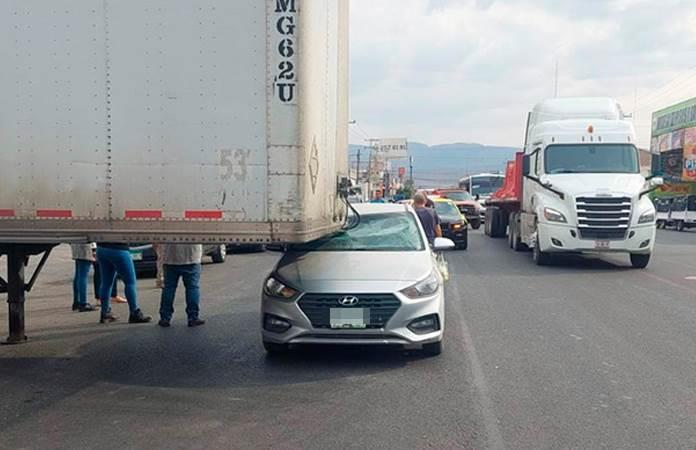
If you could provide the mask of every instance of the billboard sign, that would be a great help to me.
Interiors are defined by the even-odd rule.
[[[691,127],[696,127],[696,97],[668,108],[653,113],[652,136],[654,137],[669,133],[678,130]]]
[[[408,157],[408,146],[406,138],[386,138],[384,139],[379,139],[376,144],[376,149],[378,153],[382,155],[387,159],[400,159]]]

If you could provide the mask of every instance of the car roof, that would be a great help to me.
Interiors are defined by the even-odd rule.
[[[410,208],[408,205],[401,204],[379,203],[363,203],[352,205],[359,214],[378,214],[393,213],[397,212],[401,213],[405,212],[409,212]]]

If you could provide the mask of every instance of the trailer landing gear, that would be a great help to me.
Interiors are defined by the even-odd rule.
[[[54,245],[6,244],[0,244],[0,255],[7,255],[7,282],[0,277],[0,292],[8,294],[9,334],[7,340],[1,343],[8,345],[21,344],[26,342],[24,309],[25,293],[30,291],[47,260]],[[30,255],[37,255],[43,253],[42,257],[28,284],[25,281],[25,268],[28,263]]]

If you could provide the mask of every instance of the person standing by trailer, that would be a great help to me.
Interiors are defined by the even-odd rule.
[[[117,275],[123,280],[125,287],[125,293],[130,312],[129,323],[146,323],[151,321],[151,317],[145,316],[138,305],[137,298],[137,282],[132,258],[127,244],[113,243],[98,243],[97,248],[97,259],[99,263],[102,280],[100,288],[101,308],[100,323],[109,323],[119,320],[111,311],[110,302],[110,294]]]
[[[159,327],[169,327],[174,313],[174,301],[179,278],[182,278],[186,291],[186,312],[188,319],[188,327],[194,327],[202,325],[206,322],[199,318],[200,308],[200,284],[202,245],[198,244],[163,244],[158,248],[161,253],[164,271],[164,285],[161,297]]]
[[[94,263],[95,260],[91,244],[71,244],[72,259],[75,261],[75,270],[73,280],[73,298],[72,311],[87,312],[96,311],[95,307],[87,302],[87,284],[90,268]]]

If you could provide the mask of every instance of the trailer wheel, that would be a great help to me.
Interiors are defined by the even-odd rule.
[[[630,260],[633,267],[639,269],[643,269],[647,267],[651,258],[651,254],[633,254],[633,252],[630,256]]]
[[[486,220],[485,225],[487,232],[490,237],[495,238],[505,237],[507,224],[503,215],[503,211],[496,207],[489,207],[486,212]]]
[[[519,252],[526,250],[526,246],[522,243],[520,235],[520,228],[518,218],[518,214],[514,213],[510,217],[510,223],[509,228],[511,247],[514,251]]]

